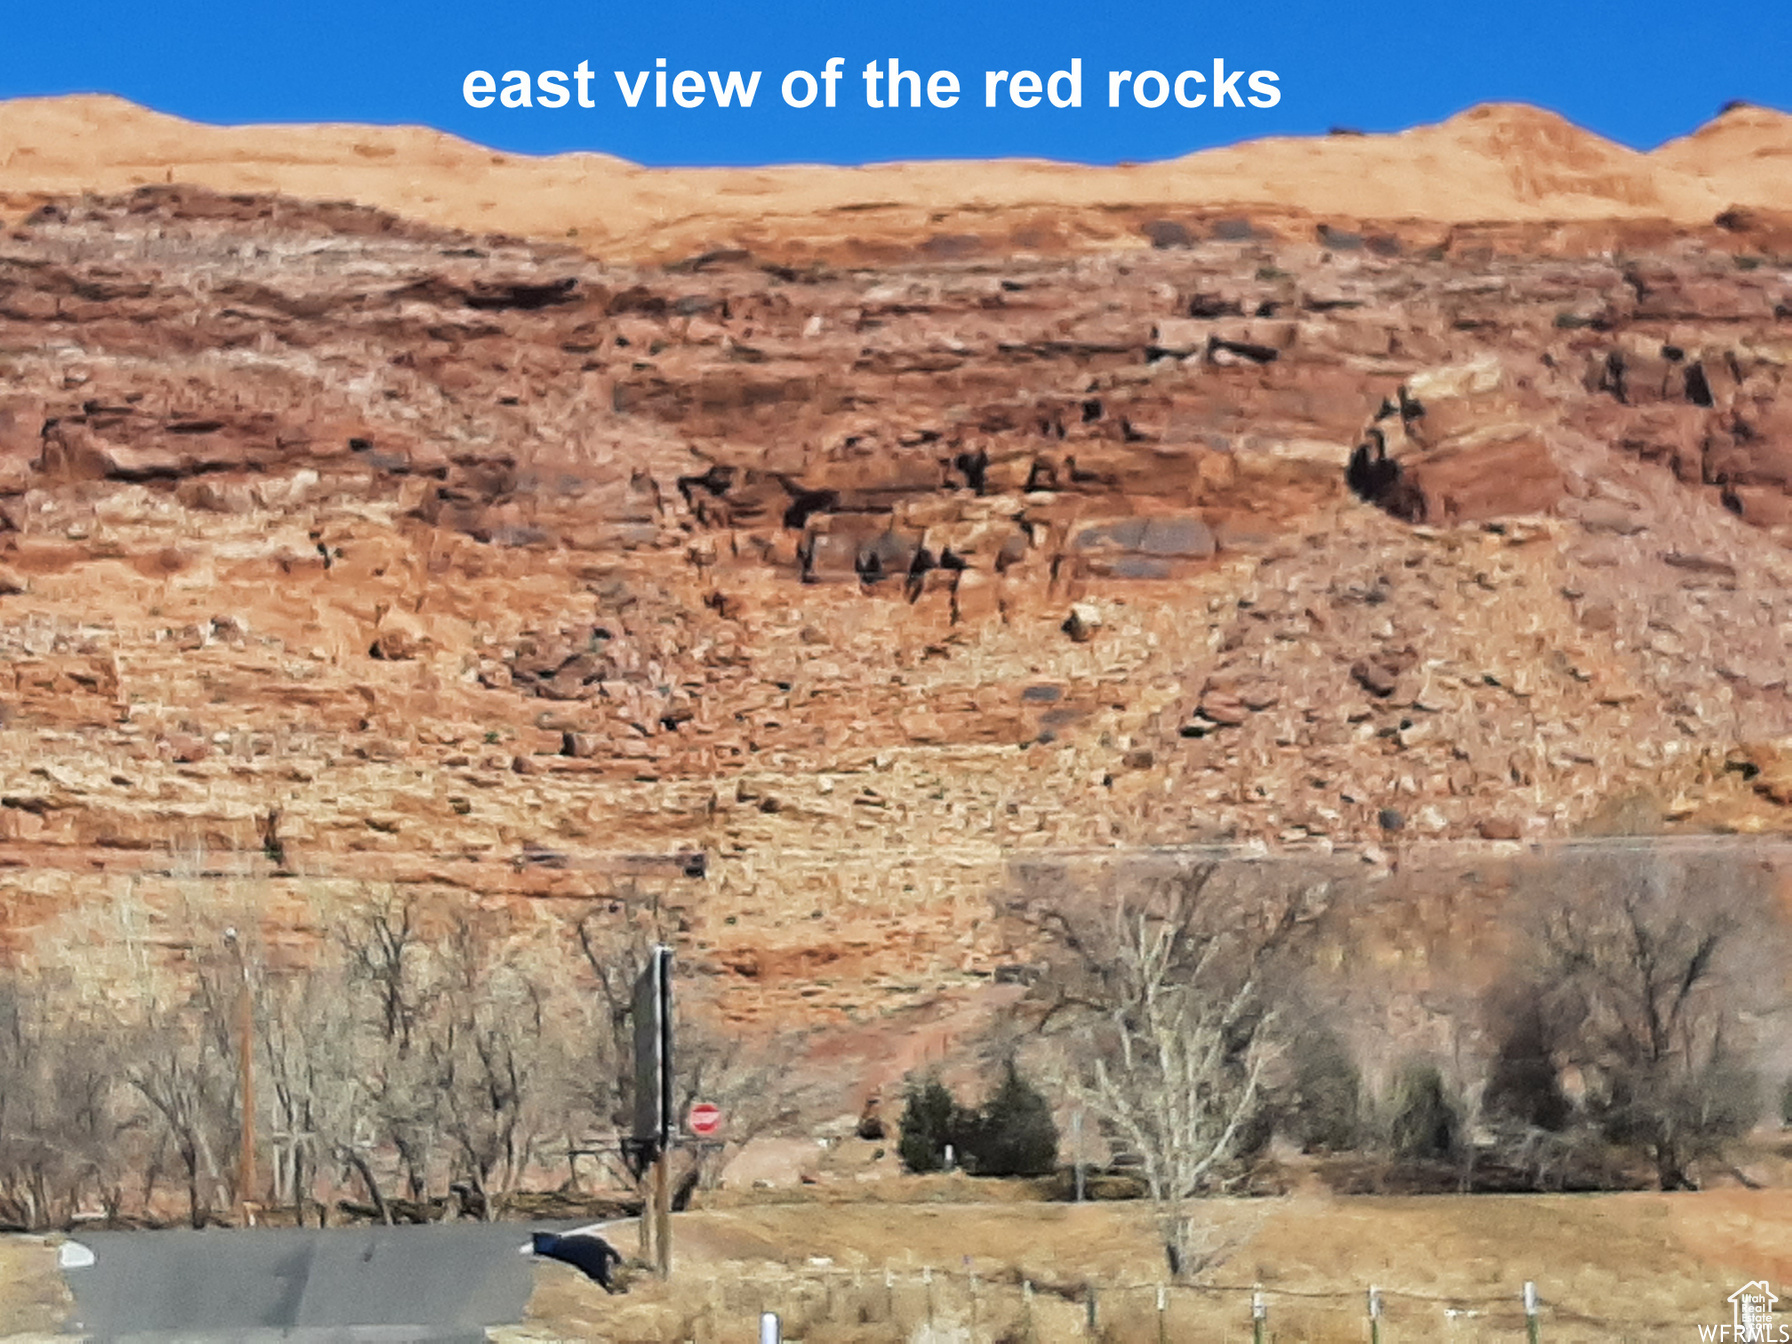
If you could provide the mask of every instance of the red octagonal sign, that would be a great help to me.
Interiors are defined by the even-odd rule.
[[[719,1108],[713,1104],[700,1102],[691,1107],[688,1118],[689,1129],[698,1137],[707,1137],[716,1133],[721,1124],[722,1114]]]

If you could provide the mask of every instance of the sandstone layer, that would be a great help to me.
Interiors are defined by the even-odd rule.
[[[826,1021],[978,984],[1014,956],[987,903],[1015,855],[1207,844],[1409,861],[1432,841],[1486,849],[1600,831],[1788,830],[1792,589],[1792,277],[1765,212],[1734,211],[1697,229],[1637,224],[1613,257],[1611,222],[1376,225],[1239,210],[1151,212],[1098,249],[1024,252],[979,236],[843,266],[726,246],[643,266],[555,244],[453,230],[364,207],[153,185],[38,203],[0,243],[0,863],[15,948],[93,908],[155,908],[190,881],[252,882],[272,921],[296,925],[376,882],[492,899],[587,900],[652,889],[674,905],[696,962],[731,985],[742,1018]],[[1683,216],[1707,221],[1737,196],[1727,184]],[[1449,938],[1450,907],[1414,924]]]

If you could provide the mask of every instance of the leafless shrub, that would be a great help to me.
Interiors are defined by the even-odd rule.
[[[1449,1161],[1458,1156],[1464,1141],[1460,1104],[1450,1096],[1441,1070],[1429,1060],[1410,1059],[1399,1072],[1386,1105],[1387,1144],[1392,1155],[1406,1161]]]
[[[1579,1113],[1611,1141],[1645,1154],[1663,1190],[1691,1187],[1692,1167],[1759,1120],[1763,1103],[1755,1059],[1758,1001],[1776,966],[1774,924],[1767,901],[1768,871],[1757,865],[1650,850],[1574,857],[1533,876],[1531,927],[1519,970],[1526,994],[1536,1006],[1536,1020],[1518,1024],[1534,1035],[1529,1051],[1548,1055],[1579,1092]]]
[[[1316,1016],[1290,1017],[1291,1038],[1287,1052],[1287,1078],[1278,1124],[1306,1151],[1342,1152],[1356,1147],[1363,1140],[1365,1127],[1361,1074],[1341,1034]]]

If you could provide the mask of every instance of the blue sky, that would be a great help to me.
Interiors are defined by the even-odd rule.
[[[1783,0],[1708,0],[1698,5],[1600,0],[1401,0],[1375,5],[1312,0],[1102,4],[1052,0],[1027,5],[919,0],[844,0],[763,5],[697,0],[660,6],[599,1],[312,0],[299,4],[71,0],[62,4],[10,5],[0,45],[0,96],[109,91],[161,110],[212,123],[322,120],[428,124],[515,152],[599,149],[650,164],[856,163],[897,158],[1029,155],[1096,163],[1155,159],[1262,135],[1323,132],[1334,125],[1380,132],[1438,120],[1483,100],[1531,101],[1643,149],[1698,126],[1733,97],[1792,109],[1792,7]],[[1228,71],[1274,70],[1281,98],[1274,108],[1140,107],[1126,91],[1117,110],[1106,105],[1109,70],[1211,73],[1217,57]],[[659,57],[678,70],[764,72],[752,109],[654,107],[651,80],[638,108],[625,107],[612,71],[650,72]],[[471,108],[462,97],[468,71],[572,71],[583,59],[596,74],[589,87],[596,108]],[[963,92],[954,108],[866,107],[863,66],[893,58],[922,73],[953,71]],[[1081,108],[984,106],[984,72],[1067,69],[1073,56],[1083,63]],[[819,72],[830,57],[845,58],[837,107],[788,108],[778,92],[787,71]]]

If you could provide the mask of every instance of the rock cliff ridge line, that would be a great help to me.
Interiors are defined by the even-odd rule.
[[[614,260],[663,260],[716,247],[746,246],[798,255],[863,253],[971,235],[1014,251],[1110,246],[1135,234],[1138,221],[1166,212],[1242,208],[1252,213],[1451,225],[1491,221],[1662,220],[1678,226],[1703,225],[1731,206],[1773,210],[1792,196],[1792,117],[1759,107],[1734,107],[1700,130],[1646,154],[1615,144],[1533,106],[1490,103],[1400,134],[1264,139],[1153,164],[1100,168],[1036,161],[891,163],[857,168],[649,169],[594,152],[541,157],[502,153],[426,128],[343,125],[218,127],[194,124],[101,94],[0,103],[0,190],[16,210],[71,191],[117,192],[152,183],[187,182],[228,193],[275,192],[312,200],[345,198],[448,227],[562,239]]]

